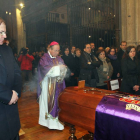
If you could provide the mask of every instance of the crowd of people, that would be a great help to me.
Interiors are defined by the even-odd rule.
[[[66,87],[73,86],[77,86],[79,80],[85,80],[85,85],[91,87],[95,87],[103,89],[107,89],[107,85],[105,81],[113,79],[122,78],[122,82],[121,91],[136,94],[140,93],[139,92],[139,72],[135,72],[140,69],[139,68],[138,64],[140,60],[140,44],[136,47],[132,46],[127,47],[127,43],[126,41],[122,41],[119,49],[114,47],[105,47],[107,48],[100,47],[96,48],[94,43],[86,44],[85,45],[83,50],[79,49],[74,46],[71,47],[67,46],[62,47],[61,50],[58,55],[62,58],[64,62],[67,67],[67,72],[69,76],[65,76],[65,81]],[[20,51],[18,58],[16,53],[15,58],[18,63],[20,66],[22,73],[22,82],[24,85],[25,81],[29,81],[31,78],[37,71],[38,64],[40,59],[44,54],[46,52],[36,52],[34,51],[30,56],[29,53],[29,48],[25,48]],[[137,82],[132,79],[130,77],[137,78]],[[48,51],[50,47],[50,45],[48,45],[46,49]],[[132,86],[128,85],[132,83],[136,85]],[[132,64],[129,61],[128,63],[129,57],[131,61],[132,59]],[[133,51],[133,58],[131,55],[131,51]],[[126,67],[125,64],[129,65],[127,64],[130,63],[130,65]],[[132,68],[134,67],[134,71]],[[136,63],[135,68],[134,66]],[[129,66],[132,65],[133,64],[133,66]]]
[[[140,72],[139,68],[140,58],[140,45],[136,46],[138,47],[132,46],[127,46],[127,42],[126,41],[122,41],[118,50],[114,47],[108,47],[104,49],[103,47],[98,47],[98,49],[95,48],[95,43],[85,44],[83,51],[73,46],[72,46],[70,50],[69,47],[65,47],[63,51],[62,58],[69,69],[70,71],[70,77],[65,79],[66,85],[66,87],[71,86],[76,86],[79,80],[85,80],[86,86],[93,87],[95,87],[103,89],[107,89],[107,85],[105,81],[113,79],[121,78],[122,80],[121,91],[124,92],[135,94],[140,94],[139,89],[139,83],[140,79],[139,76]]]

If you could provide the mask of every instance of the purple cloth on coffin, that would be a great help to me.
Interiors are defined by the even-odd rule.
[[[41,58],[38,65],[38,78],[37,93],[38,97],[40,96],[41,92],[40,82],[42,81],[45,76],[53,66],[62,65],[64,65],[64,62],[62,58],[58,56],[55,58],[51,58],[49,54],[47,53],[45,53]],[[55,93],[54,102],[54,106],[51,112],[50,113],[53,117],[57,117],[58,115],[59,108],[58,107],[58,97],[62,91],[63,91],[65,87],[65,83],[63,79],[63,82],[59,83],[56,83]]]
[[[138,112],[132,109],[130,110],[126,110],[126,104],[130,104],[129,103],[121,101],[120,102],[118,97],[114,97],[104,96],[98,105],[96,109],[95,124],[95,131],[94,140],[140,140],[140,112]],[[138,106],[140,105],[135,104]]]

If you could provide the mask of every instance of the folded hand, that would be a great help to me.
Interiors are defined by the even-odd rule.
[[[12,97],[9,103],[9,105],[15,104],[18,100],[18,96],[16,92],[17,91],[12,90],[13,92]]]

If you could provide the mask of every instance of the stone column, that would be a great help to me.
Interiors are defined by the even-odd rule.
[[[120,11],[121,15],[121,37],[120,41],[127,40],[127,31],[126,33],[127,29],[126,27],[128,26],[126,26],[127,18],[126,13],[127,15],[126,10],[127,7],[126,2],[128,0],[121,0],[121,13]]]
[[[21,11],[18,9],[16,9],[16,13],[17,25],[17,43],[18,53],[22,47],[26,47],[26,30],[23,23],[21,15]]]
[[[135,45],[135,46],[139,44],[140,44],[140,17],[139,12],[140,14],[140,0],[121,0],[121,41],[127,41],[127,46],[131,45]]]
[[[26,30],[23,23],[21,14],[21,10],[17,8],[16,9],[16,16],[17,30],[17,43],[18,53],[22,47],[26,47]],[[19,5],[19,0],[15,0],[15,4],[18,5]]]
[[[136,11],[136,37],[137,45],[140,45],[140,0],[135,0],[136,2],[136,9],[135,7]]]
[[[120,0],[115,0],[115,6],[116,4],[115,9],[115,35],[116,37],[115,44],[117,48],[120,46],[119,36],[120,32],[119,25],[119,8]]]
[[[136,18],[135,7],[135,0],[127,0],[127,4],[126,2],[127,6],[127,14],[126,12],[127,20],[127,25],[126,23],[127,29],[127,41],[128,45],[136,45],[136,30],[135,25],[136,21],[135,23]]]

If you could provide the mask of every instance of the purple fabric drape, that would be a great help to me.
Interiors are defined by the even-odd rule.
[[[126,105],[130,105],[131,104],[123,101],[119,101],[119,97],[111,96],[104,96],[98,105],[96,109],[95,129],[95,131],[94,140],[140,140],[140,112],[137,111],[133,109],[129,110],[126,110]],[[136,104],[138,107],[139,109],[140,105]]]

